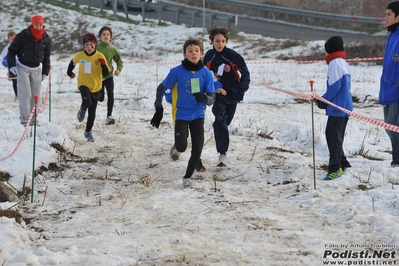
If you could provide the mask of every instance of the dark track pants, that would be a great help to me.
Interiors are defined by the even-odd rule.
[[[398,126],[399,124],[399,104],[395,103],[396,104],[390,104],[383,107],[384,118],[384,122],[390,124]],[[399,133],[386,129],[386,132],[390,138],[392,150],[392,158],[391,165],[394,165],[399,164]]]
[[[175,148],[180,152],[184,152],[187,148],[188,143],[187,140],[188,136],[188,132],[190,131],[191,139],[191,146],[192,144],[191,154],[186,171],[184,178],[190,178],[193,174],[197,163],[200,159],[204,142],[204,120],[203,118],[192,121],[175,120]]]
[[[98,100],[102,102],[104,99],[104,92],[105,94],[104,87],[107,93],[107,116],[112,116],[113,109],[114,105],[114,80],[113,78],[109,78],[105,80],[103,80],[102,85],[102,94],[100,99]]]
[[[81,107],[83,110],[87,110],[88,113],[86,127],[86,132],[90,132],[91,131],[95,121],[97,105],[100,92],[95,93],[91,93],[89,89],[85,86],[81,86],[79,89],[81,94],[82,102]]]
[[[215,120],[213,124],[214,134],[216,145],[217,152],[222,153],[227,152],[229,147],[229,134],[228,127],[234,117],[237,107],[237,103],[227,103],[223,101],[216,99],[216,100],[213,106],[212,111],[215,117]]]
[[[349,164],[344,154],[343,147],[344,138],[346,127],[348,121],[348,117],[335,117],[329,116],[327,122],[325,133],[328,147],[330,155],[328,168],[328,172],[335,172],[343,165]]]

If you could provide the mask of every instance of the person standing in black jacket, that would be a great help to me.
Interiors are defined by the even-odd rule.
[[[229,38],[228,29],[224,27],[212,27],[208,32],[210,41],[214,48],[209,50],[205,54],[203,61],[207,68],[214,72],[215,75],[224,88],[216,88],[216,98],[212,109],[215,119],[213,126],[217,152],[220,154],[217,166],[220,167],[226,166],[226,155],[229,145],[229,134],[228,127],[234,117],[238,102],[242,101],[245,93],[249,89],[250,75],[245,61],[241,55],[232,49],[225,47]],[[200,171],[202,164],[200,159],[196,169]]]
[[[38,95],[40,98],[41,82],[48,76],[50,69],[51,40],[45,29],[43,16],[39,15],[34,15],[31,20],[31,24],[28,28],[23,30],[15,36],[14,40],[8,50],[7,58],[9,70],[12,74],[17,76],[18,90],[18,95],[20,114],[20,123],[25,126],[27,123],[31,112],[35,104],[33,95]],[[18,61],[15,60],[17,56]]]

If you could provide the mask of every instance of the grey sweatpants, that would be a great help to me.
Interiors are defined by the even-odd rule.
[[[42,70],[40,66],[35,68],[28,67],[18,62],[17,65],[17,82],[18,86],[17,86],[20,114],[20,120],[21,124],[26,124],[28,121],[31,112],[34,106],[34,100],[33,96],[36,95],[40,97],[42,74]]]

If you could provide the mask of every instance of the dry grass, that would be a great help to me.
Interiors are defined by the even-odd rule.
[[[15,219],[17,223],[21,224],[21,223],[23,219],[22,215],[17,211],[9,209],[5,210],[1,210],[0,208],[0,217],[14,218]]]

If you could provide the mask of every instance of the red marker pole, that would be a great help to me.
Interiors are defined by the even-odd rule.
[[[314,102],[312,98],[311,105],[312,123],[312,144],[313,154],[312,152],[313,160],[313,166],[314,184],[314,188],[316,191],[316,181],[315,164],[315,142],[314,137],[315,139],[314,126],[314,110],[313,106]],[[315,82],[314,80],[310,80],[309,82],[312,94],[314,91],[313,87]]]
[[[35,106],[34,107],[35,111],[34,112],[34,124],[33,145],[33,152],[32,171],[32,177],[31,196],[31,203],[33,203],[34,191],[35,170],[35,160],[36,142],[36,132],[37,114],[37,108],[39,97],[38,95],[34,95]]]

